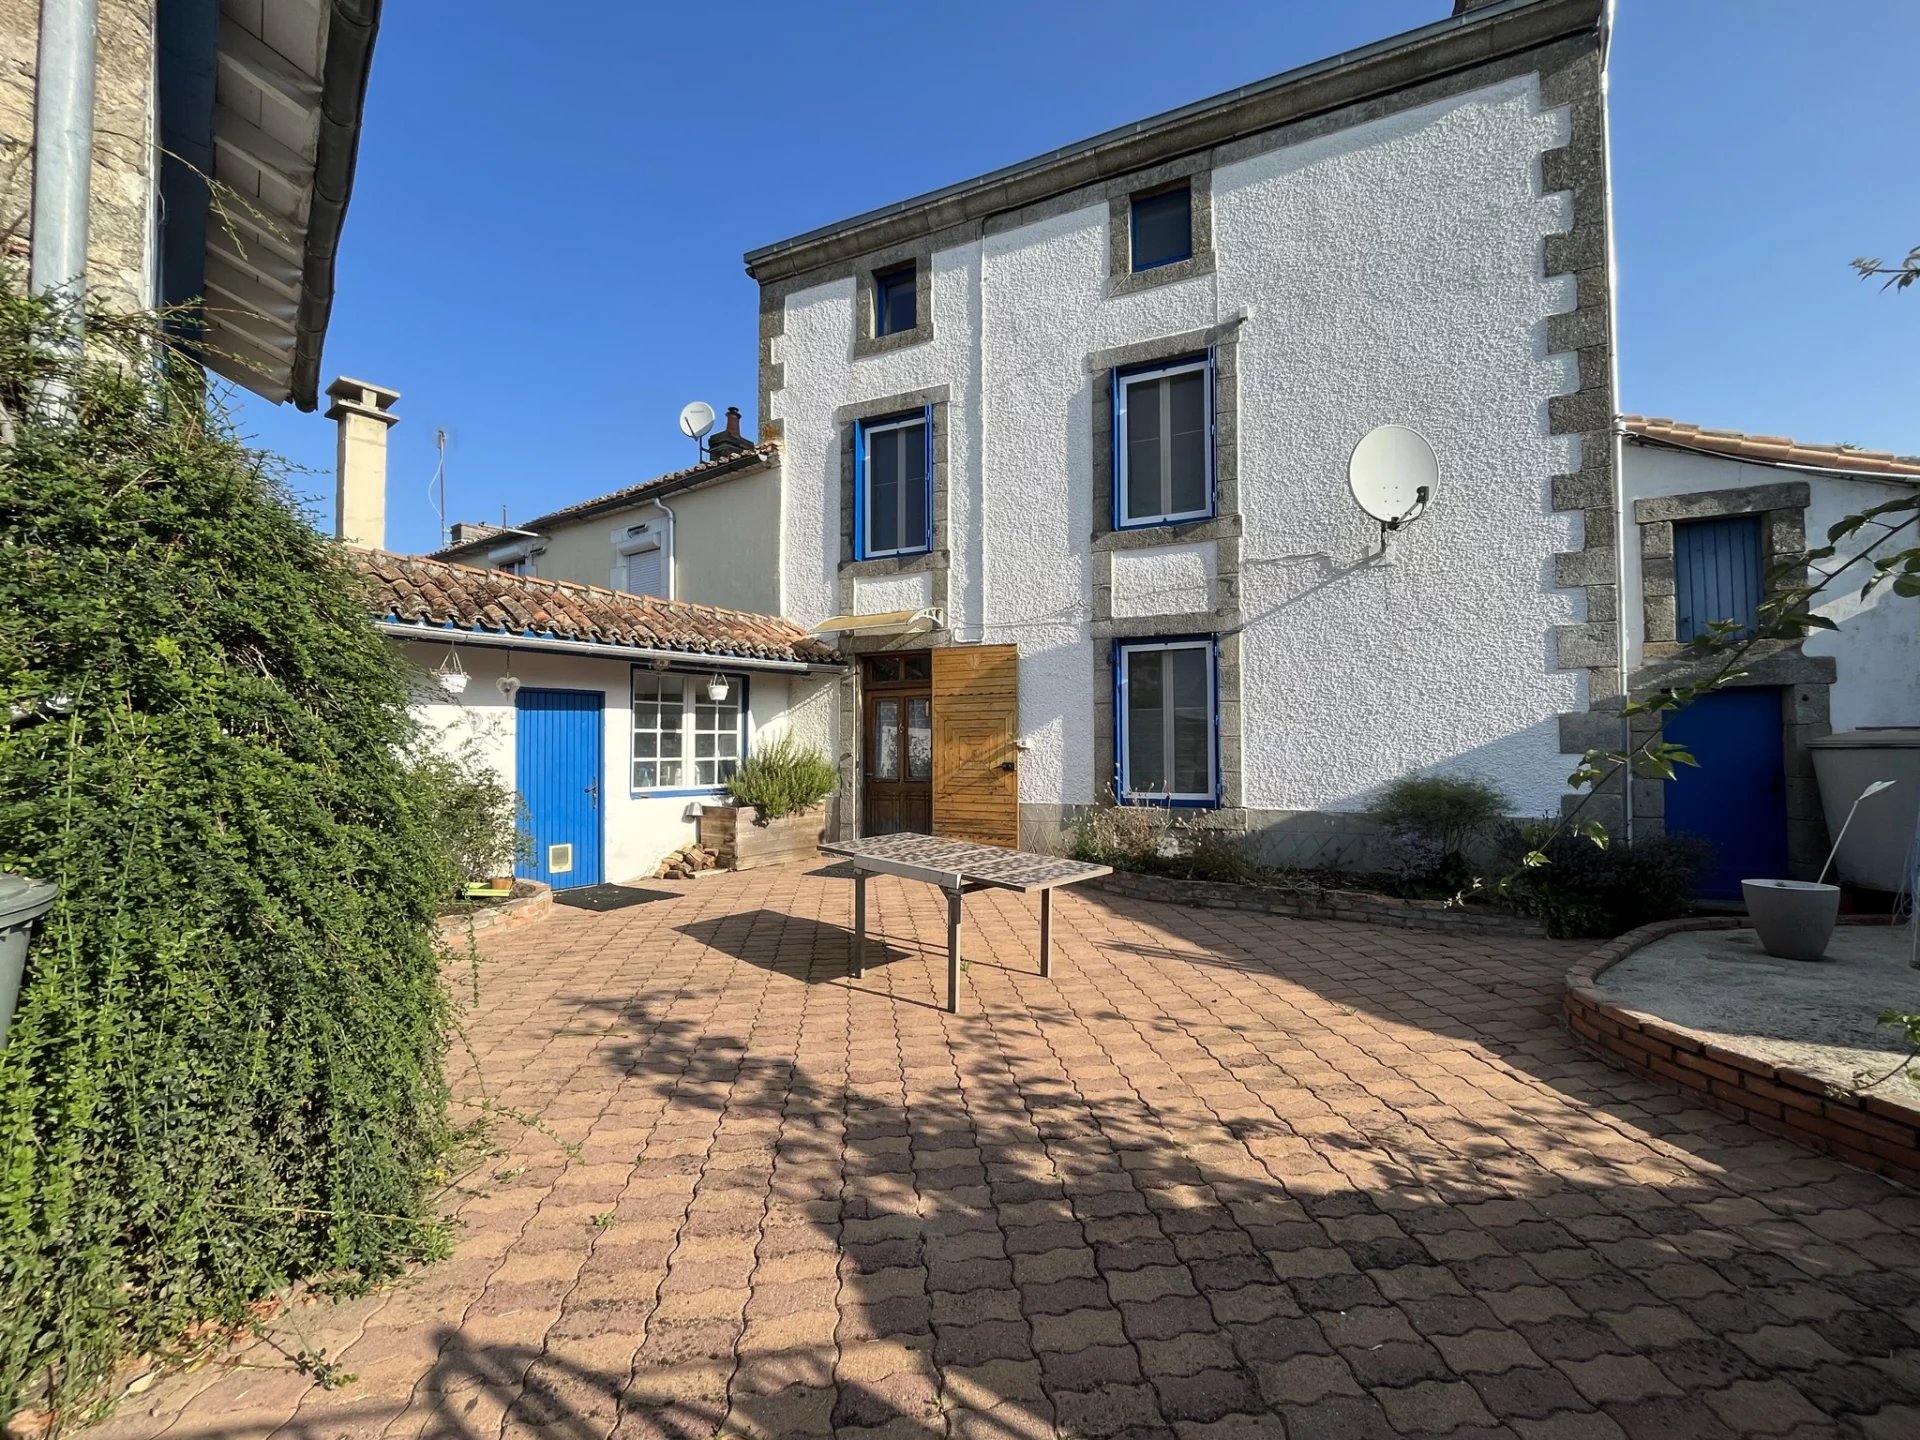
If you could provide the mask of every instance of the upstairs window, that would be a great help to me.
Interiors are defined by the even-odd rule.
[[[1123,803],[1217,804],[1218,746],[1215,647],[1211,638],[1119,642],[1116,672],[1119,728],[1117,789]]]
[[[544,541],[528,536],[513,543],[490,550],[487,557],[490,568],[512,575],[531,576],[535,574],[535,557],[546,546]]]
[[[918,323],[917,310],[916,267],[912,261],[874,274],[874,331],[876,338],[913,331]]]
[[[1756,624],[1758,607],[1764,597],[1764,559],[1761,518],[1758,514],[1674,523],[1675,636],[1682,644],[1708,632],[1707,626],[1716,621],[1733,621],[1747,632]]]
[[[745,746],[745,681],[741,676],[726,675],[727,694],[717,702],[708,695],[709,675],[662,674],[637,668],[632,675],[632,789],[636,792],[718,789],[735,773]]]
[[[1205,518],[1213,513],[1213,437],[1211,361],[1202,356],[1114,372],[1116,528],[1134,528]]]
[[[863,559],[922,553],[931,550],[931,410],[924,410],[886,419],[862,422],[856,428],[856,558]]]
[[[1189,259],[1193,254],[1191,185],[1188,181],[1174,187],[1133,197],[1131,204],[1131,270],[1138,272]]]

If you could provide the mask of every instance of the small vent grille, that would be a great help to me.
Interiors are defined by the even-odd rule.
[[[549,845],[547,853],[547,868],[550,873],[558,874],[570,872],[573,867],[573,847],[571,843]]]

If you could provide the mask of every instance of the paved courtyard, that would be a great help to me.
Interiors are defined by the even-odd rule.
[[[1920,1437],[1920,1197],[1670,1096],[1576,1051],[1558,1024],[1560,976],[1577,946],[1406,933],[1062,893],[1053,981],[1034,973],[1034,901],[1002,892],[969,898],[961,1015],[944,1014],[944,902],[928,886],[876,880],[867,978],[846,979],[848,882],[815,865],[681,884],[677,897],[602,915],[573,911],[486,939],[455,1094],[494,1106],[499,1147],[447,1197],[460,1225],[453,1257],[372,1297],[294,1308],[236,1362],[165,1379],[130,1398],[94,1436],[449,1437],[1012,1436],[1587,1437]],[[354,1380],[328,1389],[284,1357],[321,1352]]]

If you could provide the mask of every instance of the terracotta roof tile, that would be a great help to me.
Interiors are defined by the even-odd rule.
[[[614,646],[684,651],[691,654],[801,662],[836,662],[836,650],[786,619],[627,593],[595,586],[478,568],[428,556],[413,556],[384,551],[351,550],[352,561],[375,583],[374,611],[379,618],[430,627],[521,634]]]
[[[551,526],[599,510],[616,508],[645,499],[650,492],[687,483],[757,470],[779,461],[778,443],[769,440],[749,449],[704,460],[693,466],[665,474],[539,515],[516,528],[541,532]],[[502,527],[486,526],[484,533],[432,552],[435,558],[462,556],[512,533]]]
[[[1751,435],[1728,429],[1709,429],[1663,417],[1619,416],[1624,433],[1652,442],[1669,444],[1734,458],[1777,462],[1873,474],[1920,478],[1920,457],[1902,456],[1890,452],[1839,445],[1807,444],[1782,436]]]

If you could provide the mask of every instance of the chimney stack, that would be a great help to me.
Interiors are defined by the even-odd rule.
[[[387,432],[400,418],[391,411],[399,396],[397,391],[342,376],[330,384],[326,392],[334,401],[325,415],[338,424],[336,471],[336,538],[346,544],[369,549],[385,549],[386,537]]]
[[[709,439],[707,447],[710,458],[717,459],[750,451],[757,448],[741,434],[741,412],[737,406],[729,406],[726,412],[726,428]]]

